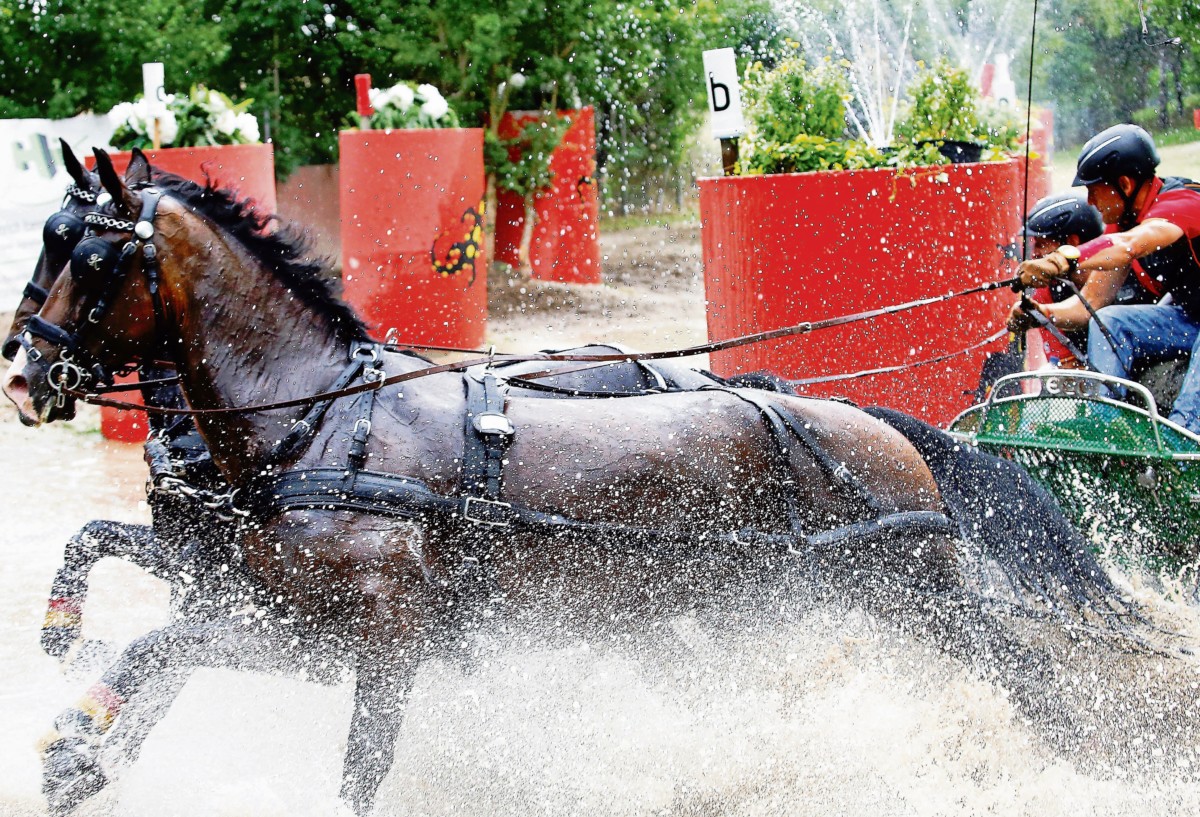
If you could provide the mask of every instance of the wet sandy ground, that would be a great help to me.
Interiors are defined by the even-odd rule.
[[[1200,741],[1166,743],[1138,717],[1126,737],[1144,746],[1151,771],[1092,764],[1050,749],[1044,727],[1031,723],[1002,686],[867,614],[786,593],[714,615],[677,617],[648,632],[621,632],[595,642],[554,642],[520,629],[490,635],[473,670],[438,661],[421,668],[392,773],[382,786],[378,815],[719,815],[1200,814]],[[66,538],[91,518],[146,521],[140,446],[106,442],[98,435],[96,413],[85,408],[76,422],[34,431],[20,427],[6,402],[0,410],[0,485],[5,521],[0,538],[0,816],[43,815],[35,744],[60,709],[76,699],[99,669],[64,676],[37,644],[46,596]],[[81,816],[265,817],[332,814],[351,705],[349,685],[331,688],[263,675],[205,669],[192,678],[133,766],[105,793],[84,806]],[[577,344],[602,337],[642,348],[663,348],[703,341],[703,306],[695,228],[653,229],[606,240],[611,286],[591,293],[521,281],[493,295],[493,339],[499,348],[521,350]],[[168,619],[165,587],[131,567],[111,561],[97,568],[85,620],[85,635],[119,645]],[[1165,698],[1194,700],[1197,680],[1193,659],[1138,660],[1137,673],[1170,678],[1142,695],[1146,719],[1168,710]],[[1104,660],[1066,662],[1059,681],[1106,716]],[[1142,590],[1173,625],[1198,633],[1191,611]]]

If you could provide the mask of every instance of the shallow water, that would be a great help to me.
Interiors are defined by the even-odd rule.
[[[383,784],[377,813],[415,815],[957,815],[1200,814],[1200,739],[1178,713],[1196,713],[1197,661],[1178,650],[1197,645],[1194,612],[1137,583],[1128,588],[1153,608],[1159,625],[1185,631],[1183,637],[1163,638],[1165,657],[1078,647],[1049,625],[1028,639],[1052,657],[1053,672],[1032,689],[1086,735],[1071,748],[1038,713],[1018,704],[1010,680],[941,653],[926,640],[856,608],[793,594],[748,594],[724,608],[670,619],[635,633],[624,629],[591,639],[544,637],[549,628],[514,624],[482,635],[471,667],[444,660],[428,661],[417,677],[392,774]],[[0,723],[0,815],[44,815],[35,745],[58,711],[75,700],[97,673],[67,676],[37,646],[45,602],[64,540],[90,518],[146,521],[140,446],[107,443],[87,429],[93,418],[31,432],[0,413],[0,487],[7,523],[0,534]],[[80,815],[217,817],[332,814],[351,707],[350,684],[329,687],[259,674],[201,669],[148,739],[139,758],[109,789],[80,808]],[[165,586],[115,561],[97,569],[85,618],[86,636],[121,644],[168,619]]]

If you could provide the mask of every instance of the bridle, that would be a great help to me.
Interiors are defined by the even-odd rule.
[[[115,372],[88,352],[85,345],[89,330],[101,323],[108,314],[137,257],[140,253],[154,310],[156,335],[164,324],[165,310],[160,291],[160,274],[156,248],[152,240],[155,234],[153,223],[162,194],[156,187],[145,187],[140,190],[143,206],[136,222],[97,212],[88,213],[81,219],[86,229],[71,253],[70,273],[76,281],[101,279],[95,296],[84,304],[86,317],[81,326],[72,331],[36,315],[30,316],[20,340],[30,360],[36,362],[43,356],[31,343],[36,337],[60,348],[59,358],[49,367],[46,379],[57,395],[57,405],[63,405],[68,392],[73,392],[95,383],[111,385]],[[129,239],[122,244],[102,237],[95,232],[96,228],[109,232],[128,233]],[[171,344],[171,359],[175,360],[175,344]]]
[[[86,232],[84,217],[77,211],[97,204],[98,193],[80,187],[73,183],[67,187],[60,209],[48,218],[43,227],[43,251],[39,270],[42,265],[60,269],[67,262],[57,263],[46,259],[68,258]],[[48,298],[48,289],[38,284],[35,277],[28,281],[22,293],[22,303],[18,305],[18,312],[27,300],[36,307],[33,311],[43,306]],[[29,347],[22,342],[22,335],[18,333],[6,341],[2,350],[4,359],[13,360],[18,349],[24,344],[28,353]]]

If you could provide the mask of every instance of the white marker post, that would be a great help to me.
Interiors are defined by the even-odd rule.
[[[738,153],[737,138],[744,133],[745,126],[742,112],[735,53],[732,47],[703,51],[703,65],[706,81],[708,102],[712,119],[713,136],[721,141],[723,174],[732,176]]]
[[[153,148],[157,150],[161,147],[161,128],[160,119],[166,111],[164,67],[162,63],[146,63],[142,65],[144,97],[152,124],[151,136]]]

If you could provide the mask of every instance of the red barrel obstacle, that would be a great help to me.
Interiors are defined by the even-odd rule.
[[[487,262],[483,250],[483,214],[485,190],[482,129],[417,129],[382,131],[345,131],[340,134],[340,200],[344,295],[381,340],[393,328],[397,342],[474,348],[484,340],[487,316]]]
[[[596,181],[596,148],[594,107],[587,106],[578,110],[557,112],[559,116],[570,120],[571,124],[549,161],[553,177],[551,188],[537,195],[535,205],[536,218],[530,245],[530,262],[532,278],[569,283],[597,284],[601,282],[600,251],[598,236],[599,199]],[[519,263],[519,247],[524,226],[525,206],[522,196],[504,190],[497,195],[495,258],[516,267]],[[501,121],[498,134],[503,138],[515,137],[524,125],[540,117],[540,112],[508,112]]]
[[[235,145],[168,148],[144,151],[152,166],[201,184],[211,184],[215,187],[234,191],[238,196],[250,199],[259,211],[273,215],[277,208],[273,151],[272,144],[243,144]],[[107,439],[125,442],[143,442],[147,436],[148,424],[145,412],[101,407],[101,432]],[[132,157],[132,152],[110,153],[116,171],[123,173]],[[136,390],[119,394],[122,401],[140,403],[142,395]],[[119,383],[136,383],[136,375],[117,379]],[[94,160],[88,159],[89,166],[94,166]]]
[[[1019,161],[950,165],[905,172],[872,170],[701,179],[700,188],[703,254],[710,340],[718,340],[871,309],[970,288],[1012,274],[1003,252],[1020,226]],[[790,380],[909,364],[968,347],[1002,328],[1013,293],[1002,291],[960,298],[871,321],[716,353],[710,357],[712,369],[723,376],[766,369]],[[845,396],[860,404],[890,406],[943,425],[971,402],[986,351],[1002,347],[999,342],[944,362],[887,374],[807,387],[803,391],[818,396]]]

